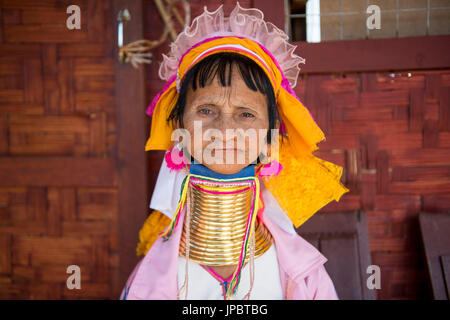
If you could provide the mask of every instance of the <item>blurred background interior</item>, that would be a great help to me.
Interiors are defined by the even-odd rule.
[[[152,119],[145,114],[146,107],[165,83],[158,78],[159,62],[183,24],[200,14],[205,6],[212,12],[222,3],[227,16],[234,7],[236,0],[131,0],[38,0],[2,0],[0,11],[0,299],[118,299],[125,281],[137,262],[138,231],[150,212],[148,206],[164,152],[143,152]],[[298,45],[296,53],[305,58],[295,91],[327,136],[316,155],[344,167],[343,182],[350,190],[338,203],[331,203],[298,229],[299,233],[320,249],[329,260],[326,265],[341,299],[450,299],[450,86],[450,0],[240,0],[240,6],[261,8],[266,18],[288,34],[290,41]],[[134,67],[123,58],[119,61],[119,47],[140,39],[153,40],[151,63]],[[69,290],[66,285],[68,265],[79,265],[81,272],[81,289]],[[370,290],[366,284],[370,264],[380,266],[382,288]],[[70,14],[65,10],[72,4],[80,7],[81,29],[68,30],[66,22]],[[373,29],[368,22],[379,13],[380,29]]]

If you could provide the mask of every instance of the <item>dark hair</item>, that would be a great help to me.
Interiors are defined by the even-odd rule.
[[[222,52],[208,56],[195,65],[186,73],[182,82],[179,94],[178,99],[167,120],[168,121],[173,121],[183,128],[183,116],[186,103],[187,90],[192,81],[192,89],[195,91],[198,85],[203,88],[213,80],[218,75],[220,82],[223,87],[231,85],[232,64],[236,64],[243,79],[249,89],[263,93],[267,98],[269,122],[269,130],[267,134],[267,142],[271,143],[271,133],[270,129],[275,129],[276,122],[280,120],[273,87],[265,72],[251,59],[243,55],[231,52]]]

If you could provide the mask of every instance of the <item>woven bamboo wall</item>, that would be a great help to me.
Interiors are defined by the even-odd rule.
[[[324,211],[364,210],[367,215],[372,263],[381,267],[381,290],[377,290],[379,299],[404,299],[429,298],[424,257],[421,250],[418,216],[419,211],[446,212],[450,211],[450,69],[434,71],[415,71],[392,73],[382,72],[334,75],[307,75],[299,84],[296,91],[326,134],[328,140],[319,145],[318,156],[341,165],[345,168],[343,180],[351,192],[343,197],[339,203],[333,203],[325,207]]]
[[[0,197],[0,298],[42,299],[115,298],[111,296],[118,267],[117,195],[116,152],[116,125],[114,95],[113,27],[111,23],[111,1],[57,1],[3,0],[1,4],[0,57]],[[81,30],[67,30],[66,25],[66,7],[75,3],[81,7]],[[66,267],[73,264],[81,267],[81,290],[69,290],[66,286]]]

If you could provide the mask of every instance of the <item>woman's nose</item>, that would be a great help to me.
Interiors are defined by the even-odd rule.
[[[220,117],[218,117],[216,124],[216,128],[220,130],[221,130],[223,134],[228,129],[238,129],[238,125],[232,112],[222,112]]]

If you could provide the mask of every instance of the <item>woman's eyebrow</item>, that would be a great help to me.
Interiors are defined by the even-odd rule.
[[[193,105],[208,104],[219,105],[221,101],[217,96],[204,96],[194,99],[192,102]],[[244,108],[257,109],[257,108],[254,104],[246,102],[242,100],[238,99],[238,100],[235,104],[235,106]]]
[[[215,104],[219,103],[219,99],[208,96],[209,97],[203,97],[197,98],[192,101],[192,104]]]
[[[250,102],[246,102],[242,100],[238,100],[235,105],[240,108],[246,108],[254,110],[258,110],[258,104],[256,103]]]

